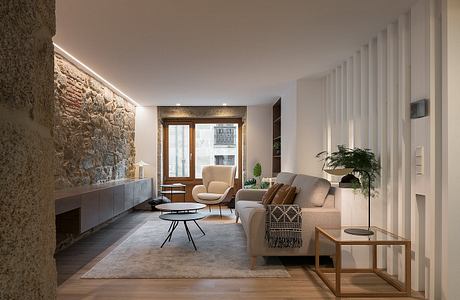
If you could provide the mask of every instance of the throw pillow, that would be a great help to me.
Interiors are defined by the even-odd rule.
[[[263,196],[262,199],[262,204],[265,205],[271,204],[273,199],[278,191],[283,185],[284,184],[276,183],[275,184],[271,186]]]
[[[296,195],[296,188],[288,185],[283,185],[277,192],[272,201],[271,204],[284,205],[288,205],[293,203]]]

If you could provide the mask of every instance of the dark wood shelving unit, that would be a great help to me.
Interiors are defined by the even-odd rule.
[[[277,176],[281,171],[281,99],[280,97],[273,106],[273,127],[272,162],[272,175]]]

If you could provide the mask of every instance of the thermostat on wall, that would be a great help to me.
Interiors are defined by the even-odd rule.
[[[428,103],[429,103],[428,99],[422,99],[411,103],[410,108],[410,115],[411,119],[415,119],[424,117],[428,115]]]

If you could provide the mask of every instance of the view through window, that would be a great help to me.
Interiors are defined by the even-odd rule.
[[[168,136],[169,150],[168,148],[169,162],[169,177],[190,177],[190,125],[169,125]]]
[[[202,167],[208,165],[238,165],[238,124],[195,124],[195,178],[202,178]]]

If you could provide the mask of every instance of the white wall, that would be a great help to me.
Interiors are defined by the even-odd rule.
[[[442,299],[460,299],[460,286],[459,282],[460,274],[460,261],[459,257],[460,249],[460,241],[459,236],[460,220],[459,216],[460,208],[460,203],[459,199],[460,191],[459,177],[460,161],[458,157],[460,152],[460,123],[459,119],[460,109],[460,37],[459,29],[460,27],[460,1],[456,0],[444,0],[443,3],[443,71],[442,116],[443,122],[442,126],[443,142],[442,140],[443,153],[442,162],[443,160],[442,173],[443,180],[442,203],[443,237],[442,264],[443,268],[442,273]]]
[[[294,81],[289,83],[288,87],[281,96],[281,167],[281,171],[290,172],[296,172],[297,146],[297,82]]]
[[[141,160],[150,164],[150,165],[144,167],[144,173],[145,177],[152,177],[154,182],[154,187],[156,187],[157,171],[157,134],[158,130],[157,107],[136,107],[135,130],[136,163]],[[138,175],[138,169],[136,166],[136,178]]]
[[[258,105],[256,106],[247,106],[247,112],[246,121],[247,125],[246,134],[247,146],[246,169],[247,171],[246,178],[250,178],[253,177],[253,167],[258,161],[262,167],[262,177],[272,177],[272,143],[273,139],[272,134],[272,105]]]
[[[298,173],[316,176],[322,176],[322,162],[316,158],[316,154],[324,150],[323,132],[325,118],[324,113],[323,81],[320,79],[313,79],[303,78],[289,83],[288,87],[282,95],[281,116],[281,171]]]
[[[297,173],[305,174],[315,176],[322,176],[322,162],[316,158],[316,154],[323,151],[323,122],[324,117],[323,102],[324,100],[322,90],[322,80],[318,79],[308,79],[304,78],[297,81],[297,113],[296,118],[297,122],[296,169]]]

